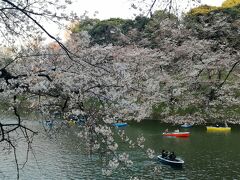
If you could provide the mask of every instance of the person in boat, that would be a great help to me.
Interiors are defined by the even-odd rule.
[[[166,158],[168,156],[168,152],[164,150],[162,150],[162,158]]]
[[[71,121],[69,120],[76,121],[77,121],[78,117],[74,114],[70,114],[67,118],[67,120],[68,120]]]
[[[168,127],[167,130],[166,128],[164,132],[167,133],[168,133]]]
[[[169,156],[169,159],[173,161],[176,160],[176,156],[174,152],[171,152]]]
[[[53,120],[46,120],[46,125],[51,129],[53,126]]]
[[[179,129],[175,129],[177,130],[174,130],[174,132],[179,132]]]
[[[226,120],[224,124],[225,124],[225,127],[228,127]]]

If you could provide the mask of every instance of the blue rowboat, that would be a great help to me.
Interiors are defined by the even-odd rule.
[[[160,156],[157,156],[158,160],[160,160],[161,163],[172,166],[173,167],[183,167],[181,166],[185,163],[184,162],[183,160],[179,158],[175,158],[175,160],[171,160],[168,158],[163,158],[162,155],[158,155]]]
[[[128,125],[127,123],[114,123],[113,126],[118,127],[124,127]]]
[[[53,120],[46,120],[45,123],[47,126],[52,126],[53,124]]]
[[[193,124],[182,124],[181,127],[184,128],[189,128],[193,126]]]

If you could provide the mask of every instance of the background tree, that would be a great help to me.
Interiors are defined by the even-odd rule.
[[[140,14],[139,13],[144,16],[149,16],[151,17],[156,10],[161,10],[165,11],[170,14],[174,14],[179,17],[181,16],[183,12],[200,4],[202,2],[199,0],[183,0],[179,1],[175,0],[143,0],[145,1],[132,0],[133,4],[132,3],[132,8],[136,11],[136,15]]]

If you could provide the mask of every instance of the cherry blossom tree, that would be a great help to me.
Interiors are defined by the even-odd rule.
[[[226,111],[220,107],[229,107],[229,122],[238,120],[231,111],[239,102],[239,54],[235,46],[224,40],[224,43],[217,38],[201,37],[192,29],[176,21],[176,19],[166,18],[159,22],[159,27],[152,37],[155,44],[154,48],[149,48],[148,44],[130,44],[123,46],[115,46],[111,44],[99,45],[91,45],[91,35],[86,31],[72,33],[66,43],[62,43],[48,32],[40,22],[41,17],[54,22],[61,18],[68,20],[75,17],[75,15],[68,16],[64,14],[59,14],[53,10],[64,9],[66,5],[45,1],[14,1],[2,0],[1,9],[2,18],[0,22],[3,27],[4,42],[15,44],[9,51],[3,52],[1,56],[0,93],[1,99],[9,103],[9,111],[13,111],[17,118],[16,123],[0,123],[1,143],[6,143],[13,147],[18,173],[19,169],[16,156],[16,147],[12,140],[16,129],[20,131],[30,147],[33,135],[37,133],[23,125],[19,109],[23,111],[33,111],[48,119],[55,117],[56,112],[63,118],[70,114],[79,115],[85,115],[87,119],[84,125],[79,128],[78,137],[86,141],[84,145],[89,153],[98,153],[106,165],[102,173],[108,175],[119,166],[129,166],[133,163],[127,153],[117,154],[118,145],[114,138],[115,131],[111,125],[118,118],[123,120],[141,120],[151,116],[154,108],[163,105],[163,110],[158,114],[162,121],[177,123],[181,123],[187,118],[197,123],[205,122],[211,119],[223,118]],[[145,151],[150,158],[154,157],[154,151],[144,146],[145,137],[138,137],[136,141],[131,140],[123,131],[118,131],[118,136],[132,147],[137,147]],[[41,36],[43,32],[56,41],[48,46],[41,43]],[[206,34],[215,34],[214,28],[194,24]],[[19,37],[30,40],[21,47],[14,43]],[[190,108],[192,112],[185,112]],[[66,0],[67,4],[72,2]]]

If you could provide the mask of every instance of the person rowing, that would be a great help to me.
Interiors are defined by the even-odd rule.
[[[168,152],[164,150],[162,150],[162,158],[167,158],[168,154]]]
[[[176,156],[174,152],[171,152],[170,156],[169,154],[169,158],[171,161],[175,161],[176,160]]]

